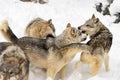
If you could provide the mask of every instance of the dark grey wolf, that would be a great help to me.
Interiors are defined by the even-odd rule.
[[[108,28],[103,25],[100,20],[93,15],[91,19],[87,20],[84,24],[78,27],[78,29],[82,30],[82,32],[88,34],[90,36],[90,40],[85,44],[88,45],[90,48],[90,54],[82,52],[84,53],[81,54],[80,61],[87,63],[91,66],[92,70],[92,75],[96,75],[98,72],[101,66],[103,61],[104,61],[106,71],[110,70],[109,69],[109,54],[108,54],[112,44],[113,35],[112,34],[108,29]]]

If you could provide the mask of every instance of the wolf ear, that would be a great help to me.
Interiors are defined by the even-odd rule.
[[[96,18],[94,14],[92,15],[92,19],[95,19]]]
[[[52,24],[52,19],[49,19],[48,22],[50,24]]]
[[[75,29],[71,29],[71,31],[70,32],[73,37],[77,37],[76,36],[75,32],[76,33]]]
[[[99,22],[99,18],[96,18],[94,21],[94,23],[98,23]]]
[[[71,24],[69,22],[67,25],[67,28],[70,28],[71,26]]]

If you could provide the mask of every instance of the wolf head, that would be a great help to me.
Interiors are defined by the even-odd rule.
[[[6,48],[7,49],[3,51],[1,56],[0,65],[0,71],[5,74],[9,74],[10,76],[14,76],[20,73],[21,71],[21,67],[22,63],[26,60],[24,53],[19,47],[15,46],[10,46]]]
[[[68,38],[72,43],[77,43],[78,41],[78,43],[82,41],[86,40],[87,35],[86,34],[79,31],[79,30],[74,27],[72,27],[70,23],[68,23],[66,29],[63,31],[64,37]]]
[[[95,35],[100,29],[101,27],[101,23],[98,18],[96,18],[94,14],[93,14],[92,18],[88,20],[82,25],[77,28],[80,30],[82,30],[82,32],[87,34],[91,36]]]
[[[52,19],[49,19],[49,20],[42,23],[41,22],[42,27],[41,25],[42,29],[41,30],[41,35],[43,35],[43,38],[47,37],[45,38],[50,37],[55,37],[56,36],[55,33],[55,28],[52,22]]]
[[[55,29],[53,24],[52,23],[52,19],[51,19],[47,21],[43,21],[37,20],[32,23],[29,28],[29,33],[28,31],[29,35],[28,36],[42,39],[46,39],[48,37],[55,37],[56,36],[55,33]]]

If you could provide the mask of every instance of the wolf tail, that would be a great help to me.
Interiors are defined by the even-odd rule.
[[[6,39],[6,40],[10,41],[14,43],[17,43],[18,39],[16,35],[14,34],[10,28],[7,20],[4,20],[1,25],[0,27],[0,31],[2,34]]]

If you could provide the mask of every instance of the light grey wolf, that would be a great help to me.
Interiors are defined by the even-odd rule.
[[[90,48],[90,54],[84,52],[81,54],[80,61],[85,62],[83,63],[87,63],[91,66],[92,70],[92,75],[96,75],[98,72],[101,66],[103,61],[104,61],[105,67],[107,72],[109,69],[109,56],[108,54],[112,44],[112,40],[113,36],[111,32],[108,29],[108,28],[103,25],[99,19],[94,16],[96,15],[93,15],[91,19],[87,20],[84,24],[78,27],[78,29],[82,30],[82,32],[88,34],[90,36],[90,40],[85,44],[88,45]]]
[[[46,39],[46,37],[55,37],[55,28],[52,22],[52,19],[50,19],[47,21],[40,18],[36,18],[30,22],[26,28],[25,33],[26,36],[37,38],[42,39]]]
[[[82,33],[77,29],[73,27],[71,27],[70,23],[68,24],[66,28],[62,33],[62,34],[54,38],[41,39],[30,37],[25,37],[18,39],[13,33],[9,27],[8,23],[6,21],[2,24],[1,29],[1,31],[4,36],[5,37],[11,41],[12,41],[12,43],[16,44],[22,48],[26,54],[31,64],[35,65],[37,67],[46,69],[47,73],[46,71],[47,76],[47,80],[54,80],[55,76],[58,72],[64,73],[64,69],[63,69],[73,58],[77,52],[83,51],[88,52],[89,47],[86,46],[86,45],[79,43],[82,41],[86,39],[87,35],[83,33]]]
[[[28,80],[29,68],[29,62],[26,57],[22,49],[19,47],[15,45],[7,46],[11,44],[12,43],[6,43],[2,42],[4,43],[0,43],[0,76],[3,76],[3,80],[10,80],[11,77],[15,77],[16,79],[17,80]]]

